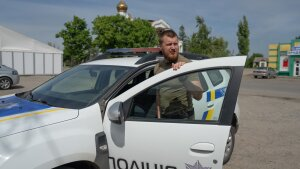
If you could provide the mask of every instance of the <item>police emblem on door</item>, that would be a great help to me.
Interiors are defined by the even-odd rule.
[[[198,160],[194,165],[186,164],[186,169],[211,169],[211,167],[203,167]]]

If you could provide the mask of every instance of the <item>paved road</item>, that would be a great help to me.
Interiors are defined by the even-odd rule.
[[[254,93],[258,95],[265,96],[283,97],[288,99],[293,98],[291,99],[296,98],[300,99],[300,78],[278,77],[280,78],[274,79],[254,79],[250,74],[246,74],[243,78],[241,86],[241,93],[248,93],[253,95]]]
[[[241,125],[236,137],[236,146],[232,158],[228,164],[223,167],[226,169],[283,169],[296,169],[300,168],[300,131],[300,79],[283,78],[271,79],[255,79],[246,74],[243,78],[240,90],[239,99],[239,103],[241,110]]]
[[[45,82],[54,76],[20,76],[20,83],[17,85],[12,87],[11,89],[7,90],[0,90],[0,96],[9,94],[18,93],[30,90],[36,87]]]

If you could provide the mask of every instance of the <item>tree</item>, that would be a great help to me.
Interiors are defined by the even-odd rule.
[[[58,47],[54,42],[48,42],[47,44],[52,47],[58,49],[59,49],[59,45]]]
[[[253,66],[253,63],[255,59],[255,58],[259,57],[263,58],[263,54],[257,53],[253,53],[251,57],[247,58],[246,62],[245,67],[250,68],[254,67]]]
[[[211,42],[209,35],[211,32],[211,30],[207,27],[205,23],[204,18],[200,17],[201,16],[196,16],[196,20],[197,24],[196,27],[198,27],[198,31],[197,33],[193,33],[190,39],[189,47],[188,48],[190,52],[192,52],[200,54],[209,55],[211,52],[210,48]]]
[[[65,61],[69,62],[71,66],[78,64],[84,61],[89,58],[91,45],[92,43],[92,38],[88,29],[87,30],[87,25],[84,19],[82,19],[76,16],[74,16],[72,21],[67,22],[64,24],[65,28],[60,31],[60,32],[56,34],[56,38],[63,38],[64,51],[63,55],[64,61]]]
[[[213,36],[210,36],[211,30],[212,29],[208,28],[203,17],[197,16],[196,19],[198,29],[198,33],[193,33],[188,44],[188,51],[213,57],[229,56],[230,52],[227,48],[229,43],[222,38],[218,38]]]
[[[295,39],[300,39],[300,36],[296,36]]]
[[[211,52],[210,56],[217,57],[229,56],[230,55],[230,51],[228,49],[228,42],[223,39],[222,37],[218,38],[217,37],[213,37],[212,39],[211,46]]]
[[[123,16],[119,15],[113,16],[99,16],[94,19],[93,24],[93,33],[96,37],[93,42],[94,45],[98,47],[101,51],[105,51],[106,49],[115,48],[126,48],[147,47],[152,47],[157,45],[158,41],[157,35],[155,29],[148,21],[144,20],[138,18],[138,19],[131,20]]]
[[[188,40],[188,36],[186,35],[184,26],[182,24],[179,28],[179,41],[180,39],[183,43],[183,51],[186,51],[187,47]]]
[[[248,26],[248,22],[246,16],[243,16],[243,20],[239,22],[238,27],[237,35],[238,37],[238,44],[239,54],[242,55],[248,55],[250,42],[249,37],[250,34]]]

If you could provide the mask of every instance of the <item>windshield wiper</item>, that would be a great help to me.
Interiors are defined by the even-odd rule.
[[[44,104],[50,106],[54,106],[50,104],[46,101],[39,99],[35,99],[37,100],[32,99],[33,102],[36,102]]]
[[[41,99],[34,99],[34,97],[31,91],[27,93],[29,94],[26,96],[27,99],[33,102],[36,102],[44,104],[50,106],[54,106],[50,104],[46,101]]]

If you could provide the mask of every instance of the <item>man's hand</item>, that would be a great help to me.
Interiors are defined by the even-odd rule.
[[[176,63],[172,63],[172,67],[174,71],[175,69],[175,71],[179,69],[181,69],[179,68],[185,64],[185,62],[178,62]]]

